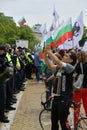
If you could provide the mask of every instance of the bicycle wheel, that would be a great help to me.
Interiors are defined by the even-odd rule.
[[[84,117],[80,118],[76,126],[75,130],[87,130],[87,117]]]
[[[43,130],[50,130],[51,128],[51,112],[49,111],[47,111],[43,109],[40,113],[39,116],[39,122],[42,129]]]

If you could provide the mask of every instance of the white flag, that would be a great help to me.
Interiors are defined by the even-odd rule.
[[[42,34],[42,38],[46,35],[47,31],[46,28],[46,23],[44,24],[40,27],[40,31]]]
[[[54,20],[53,20],[49,30],[50,32],[55,30],[56,28],[56,24]]]
[[[82,48],[83,51],[87,52],[87,41],[85,41],[84,46]]]
[[[58,48],[60,49],[64,49],[68,50],[73,48],[72,40],[66,40],[64,43],[64,44],[59,45]]]
[[[54,21],[57,22],[59,18],[59,16],[56,10],[55,11],[55,6],[53,11]]]
[[[77,44],[82,38],[84,29],[83,18],[83,12],[81,12],[79,16],[75,22],[73,28],[73,38],[76,42],[77,40]],[[75,45],[75,42],[74,43]]]

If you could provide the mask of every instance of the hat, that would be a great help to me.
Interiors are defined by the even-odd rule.
[[[74,65],[76,64],[77,58],[76,54],[72,52],[70,52],[69,55],[72,60],[73,60],[71,64]]]
[[[4,45],[0,45],[0,50],[5,50],[5,46]]]

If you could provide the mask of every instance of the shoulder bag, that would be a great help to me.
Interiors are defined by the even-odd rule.
[[[82,88],[84,76],[83,71],[83,66],[81,62],[80,64],[81,70],[81,74],[78,75],[77,80],[74,79],[73,86],[74,89],[76,90],[80,90]]]

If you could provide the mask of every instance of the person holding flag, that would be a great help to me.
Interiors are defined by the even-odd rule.
[[[66,125],[67,120],[69,112],[70,103],[73,97],[73,78],[74,68],[75,70],[74,66],[76,62],[76,57],[75,53],[65,53],[62,59],[63,60],[61,60],[53,54],[50,48],[50,46],[46,46],[43,51],[44,53],[44,59],[47,66],[47,67],[55,72],[56,80],[53,92],[54,92],[54,97],[52,103],[51,119],[52,125],[51,130],[59,130],[59,126],[58,122],[60,121],[60,123],[62,130],[68,130],[67,126]],[[55,64],[55,65],[50,63],[48,57],[48,55],[51,59]]]

